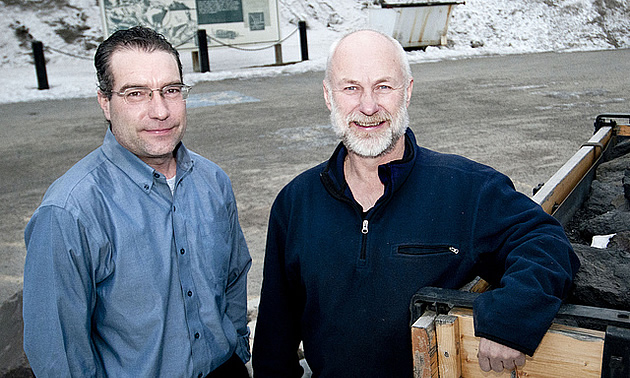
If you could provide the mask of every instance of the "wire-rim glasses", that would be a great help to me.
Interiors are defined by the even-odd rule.
[[[130,87],[120,91],[110,91],[111,94],[115,94],[122,97],[125,102],[131,105],[148,103],[153,98],[153,92],[157,91],[166,102],[178,102],[186,100],[188,97],[191,86],[183,84],[171,84],[163,87],[162,88],[152,89],[148,87]]]

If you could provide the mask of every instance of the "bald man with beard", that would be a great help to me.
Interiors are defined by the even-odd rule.
[[[332,46],[323,83],[324,99],[331,112],[331,122],[341,142],[329,160],[299,175],[282,190],[273,204],[269,222],[261,299],[253,348],[254,377],[302,377],[297,351],[302,341],[305,358],[315,377],[413,377],[409,305],[412,295],[423,286],[459,288],[478,274],[497,288],[480,296],[474,304],[476,335],[480,337],[479,362],[482,371],[510,369],[525,363],[525,355],[534,352],[567,293],[579,264],[560,224],[526,196],[517,192],[507,177],[493,169],[459,156],[438,153],[419,146],[409,126],[408,108],[414,84],[406,54],[397,40],[369,29],[346,35]]]

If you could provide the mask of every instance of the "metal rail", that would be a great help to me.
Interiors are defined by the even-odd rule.
[[[558,322],[601,331],[605,331],[608,326],[612,326],[630,329],[630,311],[626,311],[596,307],[570,304],[563,304],[555,318]],[[478,293],[433,287],[424,287],[417,292],[412,298],[411,307],[412,319],[412,323],[428,309],[434,311],[438,314],[446,314],[454,307],[472,308],[474,301],[481,293]]]

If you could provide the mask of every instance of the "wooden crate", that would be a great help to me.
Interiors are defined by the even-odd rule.
[[[511,371],[497,372],[483,372],[479,367],[477,357],[479,338],[474,336],[474,331],[472,310],[465,308],[455,307],[446,315],[437,315],[429,310],[412,325],[412,343],[414,359],[414,377],[419,378],[452,378],[503,377],[514,376]],[[604,350],[605,332],[557,324],[553,324],[547,332],[533,356],[527,357],[525,365],[518,368],[520,377],[547,377],[601,377],[601,363]]]

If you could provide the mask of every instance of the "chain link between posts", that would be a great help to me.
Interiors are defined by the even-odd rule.
[[[246,51],[259,51],[270,48],[273,48],[275,45],[280,44],[285,41],[296,33],[299,29],[297,28],[294,30],[285,37],[278,42],[271,45],[258,48],[244,48],[229,44],[227,44],[211,36],[208,36],[208,38],[222,45],[222,46],[232,48],[237,50]]]

